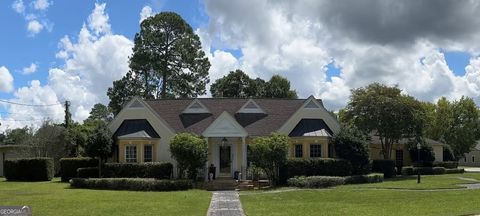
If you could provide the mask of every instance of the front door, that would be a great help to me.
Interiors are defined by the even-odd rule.
[[[231,146],[220,146],[220,150],[219,152],[220,158],[219,156],[220,162],[220,167],[219,165],[220,173],[221,174],[222,174],[230,176],[231,174]]]

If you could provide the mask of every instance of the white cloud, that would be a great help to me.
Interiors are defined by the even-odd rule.
[[[37,0],[33,2],[34,8],[37,10],[46,10],[51,4],[52,3],[47,0]]]
[[[153,11],[151,7],[149,6],[144,6],[141,11],[140,14],[140,18],[139,23],[141,23],[141,22],[149,17],[153,16]]]
[[[25,66],[22,70],[23,74],[31,74],[36,72],[37,71],[37,67],[38,67],[36,63],[31,63],[30,66],[26,67]]]
[[[119,79],[125,75],[128,70],[128,57],[131,53],[133,42],[121,35],[116,35],[111,33],[108,21],[108,15],[104,13],[105,4],[96,4],[94,9],[88,19],[87,23],[83,25],[77,37],[76,41],[71,40],[68,36],[63,37],[59,43],[60,48],[56,55],[56,57],[64,61],[64,65],[60,67],[50,68],[46,84],[42,85],[37,81],[32,81],[30,86],[20,88],[15,93],[15,97],[13,101],[30,104],[45,104],[62,103],[66,100],[71,101],[71,106],[72,118],[76,121],[82,121],[88,117],[90,110],[95,103],[108,103],[108,98],[106,94],[107,89],[112,86],[113,81]],[[63,121],[63,110],[62,106],[54,106],[42,111],[42,110],[24,114],[16,115],[11,115],[4,119],[24,119],[31,115],[35,115],[37,120],[49,117],[58,122]],[[37,127],[42,121],[34,121],[14,122],[7,126],[10,128],[32,124]],[[9,106],[7,110],[13,110],[19,107]],[[0,131],[4,130],[6,126],[1,126]]]
[[[97,35],[102,34],[106,34],[110,33],[111,29],[111,27],[109,23],[109,18],[108,14],[105,14],[105,11],[106,3],[101,4],[95,3],[95,8],[88,18],[88,25],[91,30]]]
[[[27,30],[31,33],[32,36],[38,34],[44,27],[41,23],[36,20],[31,20],[33,21],[29,21],[27,26]]]
[[[227,2],[216,0],[206,0],[205,5],[209,20],[208,26],[197,30],[202,39],[202,45],[205,41],[213,47],[207,50],[210,54],[212,81],[228,71],[215,66],[235,62],[235,66],[243,69],[251,75],[267,79],[274,74],[286,76],[302,98],[312,94],[324,100],[327,107],[331,109],[338,109],[346,105],[351,89],[361,87],[373,82],[379,82],[391,85],[397,85],[406,92],[423,100],[434,101],[443,95],[453,100],[463,95],[472,97],[480,104],[480,58],[472,59],[467,67],[465,76],[455,75],[449,68],[441,50],[469,51],[474,57],[480,53],[480,47],[474,45],[480,38],[480,22],[472,18],[472,14],[480,13],[480,4],[470,1],[455,4],[444,2],[433,12],[429,6],[414,2],[386,2],[378,0],[367,0],[364,4],[353,1],[308,1],[300,3],[296,1],[236,0]],[[240,50],[242,55],[235,59],[213,58],[214,54],[224,52],[229,49]],[[337,76],[328,79],[326,66],[333,62],[342,72]],[[434,22],[439,25],[427,24]]]
[[[9,71],[5,66],[1,66],[0,69],[0,92],[3,92],[7,93],[12,91],[13,89],[13,81],[14,81],[13,77]]]
[[[20,14],[23,14],[25,11],[25,6],[22,0],[15,0],[12,4],[12,9],[16,12]]]

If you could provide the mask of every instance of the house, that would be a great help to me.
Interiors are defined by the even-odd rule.
[[[459,165],[464,166],[480,166],[480,140],[476,145],[470,152],[465,154],[463,158],[459,159]]]
[[[410,154],[407,148],[407,144],[410,140],[406,138],[399,139],[399,141],[392,145],[392,150],[391,159],[394,160],[397,166],[411,165],[411,160]],[[382,151],[382,147],[381,142],[378,136],[372,135],[369,146],[370,150],[370,159],[383,159],[384,157]],[[443,161],[443,148],[444,144],[437,141],[431,139],[425,138],[425,142],[431,146],[435,155],[435,161],[440,162],[438,161]]]
[[[255,137],[268,135],[274,132],[288,135],[292,141],[289,150],[288,157],[295,158],[329,158],[334,157],[334,149],[330,141],[332,136],[340,131],[340,123],[324,107],[322,101],[311,96],[306,99],[259,99],[237,98],[210,98],[143,100],[137,97],[129,101],[109,125],[116,143],[113,160],[123,163],[134,163],[156,161],[170,162],[175,165],[175,161],[171,157],[169,149],[169,142],[176,133],[189,132],[201,135],[208,144],[208,161],[206,166],[212,164],[216,167],[216,173],[220,176],[234,176],[235,172],[246,173],[248,145]],[[402,142],[395,145],[395,158],[409,161],[409,154],[403,154],[405,146]],[[379,144],[374,138],[371,145],[372,150],[371,157],[375,159],[381,158],[378,150]],[[442,151],[434,147],[436,153]],[[440,156],[438,160],[442,160]]]
[[[333,149],[329,143],[330,138],[340,130],[340,124],[323,106],[322,101],[311,96],[306,99],[239,99],[217,98],[177,99],[145,100],[135,98],[128,102],[108,126],[112,132],[116,143],[113,160],[123,163],[133,163],[155,161],[172,162],[175,166],[175,161],[170,157],[169,142],[176,133],[185,132],[195,133],[204,137],[208,145],[208,164],[214,164],[219,175],[233,176],[236,171],[245,173],[247,166],[247,147],[253,137],[269,135],[273,132],[285,134],[291,137],[292,141],[289,152],[289,157],[306,158],[322,158],[333,157]]]
[[[6,145],[0,145],[0,176],[4,176],[4,163],[6,159],[11,160],[20,158],[25,157],[25,156],[28,151],[29,147],[24,145],[19,145],[10,144]]]

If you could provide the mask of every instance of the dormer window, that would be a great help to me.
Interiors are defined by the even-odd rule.
[[[265,114],[265,112],[253,99],[249,99],[237,112],[238,113],[260,113]]]
[[[197,99],[196,99],[181,113],[186,114],[191,114],[206,113],[210,113],[210,111]]]

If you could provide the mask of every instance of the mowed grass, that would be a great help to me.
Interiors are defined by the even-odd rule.
[[[418,185],[415,178],[411,178],[374,184],[348,185],[330,189],[306,190],[298,190],[279,192],[272,191],[260,192],[242,192],[240,197],[244,209],[248,216],[257,215],[473,215],[480,214],[480,190],[450,190],[455,188],[459,188],[458,184],[475,183],[475,181],[461,180],[458,177],[480,180],[480,174],[453,174],[455,175],[422,176],[422,183]],[[435,189],[440,189],[440,191],[431,191]]]
[[[68,183],[61,183],[58,178],[50,182],[7,182],[4,178],[0,178],[0,205],[28,205],[32,207],[33,215],[87,215],[91,216],[98,215],[199,215],[206,215],[211,197],[211,193],[203,190],[195,190],[172,192],[143,192],[77,189],[70,189]]]

